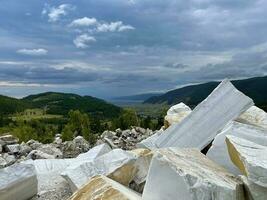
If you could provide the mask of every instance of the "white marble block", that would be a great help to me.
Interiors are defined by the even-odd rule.
[[[241,114],[253,105],[253,101],[248,97],[239,91],[232,85],[230,81],[226,80],[220,83],[218,87],[204,100],[179,124],[174,124],[164,131],[159,137],[156,141],[156,145],[158,148],[171,147],[188,147],[197,148],[201,150],[206,147],[223,128],[230,122],[235,119]]]
[[[249,140],[261,145],[267,146],[267,131],[264,129],[254,126],[240,123],[236,122],[233,122],[228,126],[220,133],[216,136],[213,142],[211,147],[208,151],[206,155],[212,160],[224,167],[232,173],[236,175],[240,175],[241,173],[239,169],[233,164],[229,156],[226,143],[225,141],[226,135],[232,135],[245,139]]]
[[[0,169],[0,199],[3,200],[27,200],[36,195],[37,193],[37,179],[35,170],[33,165],[21,164],[15,164],[15,165],[2,169]]]
[[[227,145],[229,154],[232,161],[240,170],[244,175],[248,177],[248,180],[253,182],[258,185],[263,187],[267,187],[267,147],[265,146],[260,145],[250,141],[230,135],[227,135],[226,138]]]
[[[167,149],[159,149],[152,159],[151,165],[148,174],[142,198],[144,200],[177,200],[175,199],[184,200],[209,200],[213,199],[220,200],[244,200],[242,182],[229,173],[223,168],[207,158],[196,149],[189,149],[167,148]]]
[[[236,119],[236,121],[243,123],[245,123],[261,127],[267,130],[267,113],[263,110],[255,106],[253,106],[250,108]]]

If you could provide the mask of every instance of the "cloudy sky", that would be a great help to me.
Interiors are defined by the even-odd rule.
[[[267,75],[267,0],[139,0],[22,0],[0,0],[0,93],[7,95],[19,97],[29,94],[47,91],[60,91],[91,95],[103,98],[149,92],[163,91],[189,84],[229,78],[233,79]]]

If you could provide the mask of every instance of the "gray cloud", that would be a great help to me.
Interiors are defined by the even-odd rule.
[[[11,63],[0,64],[0,77],[1,81],[11,81],[27,83],[42,84],[53,84],[57,85],[64,84],[76,84],[86,82],[90,82],[98,80],[98,75],[96,72],[88,70],[79,70],[74,68],[66,67],[59,69],[52,67],[46,65],[37,67],[31,64],[20,65]]]
[[[129,0],[72,1],[72,6],[60,0],[57,4],[46,5],[45,9],[42,1],[30,0],[26,5],[22,1],[16,0],[14,1],[6,1],[0,8],[0,41],[0,81],[14,81],[38,84],[75,84],[82,88],[79,92],[100,95],[116,95],[169,89],[180,85],[226,78],[239,78],[266,75],[267,56],[267,1],[261,0],[201,0],[190,0],[186,1],[176,0]],[[25,56],[25,50],[37,50],[36,46],[50,51],[44,56]],[[24,53],[17,51],[25,49]],[[31,16],[24,15],[31,12]],[[72,87],[68,87],[71,92]],[[39,14],[43,11],[43,15]]]

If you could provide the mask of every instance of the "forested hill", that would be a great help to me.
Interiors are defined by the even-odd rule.
[[[121,112],[121,108],[109,103],[105,102],[104,100],[89,96],[82,96],[74,94],[65,93],[47,92],[48,93],[43,93],[35,95],[31,95],[26,97],[22,99],[17,99],[4,96],[0,96],[0,110],[1,114],[12,114],[16,112],[20,112],[28,108],[46,108],[48,114],[66,115],[70,110],[79,110],[83,112],[88,113],[92,115],[97,115],[110,118],[118,116]]]
[[[182,102],[192,107],[196,106],[199,103],[207,97],[215,88],[220,82],[210,82],[202,84],[194,85],[172,90],[160,96],[152,97],[148,99],[143,103],[158,104],[166,103],[170,105]],[[232,82],[238,89],[253,99],[256,105],[266,110],[267,110],[267,76],[263,77],[259,77],[241,80],[236,80]]]

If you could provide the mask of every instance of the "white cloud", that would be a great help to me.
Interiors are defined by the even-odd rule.
[[[44,10],[43,8],[42,14],[44,15],[48,14],[47,15],[49,19],[48,21],[51,22],[55,22],[59,20],[61,16],[66,16],[69,12],[70,11],[74,9],[75,7],[70,4],[62,4],[57,7],[51,7],[47,4],[46,3]]]
[[[48,51],[46,49],[42,49],[41,48],[37,49],[21,49],[17,50],[17,53],[26,55],[37,56],[47,55]]]
[[[122,21],[116,21],[118,22],[105,23],[99,24],[97,27],[97,31],[100,32],[116,32],[116,31],[120,32],[128,30],[134,30],[135,28],[133,26],[129,25],[124,25]]]
[[[97,20],[96,18],[92,18],[85,17],[81,18],[78,19],[74,20],[73,20],[69,26],[75,26],[73,27],[82,26],[88,26],[95,25],[97,24]]]
[[[73,40],[73,41],[76,47],[79,48],[87,48],[89,43],[91,42],[95,42],[97,40],[92,36],[87,35],[89,34],[83,34],[78,36]]]

